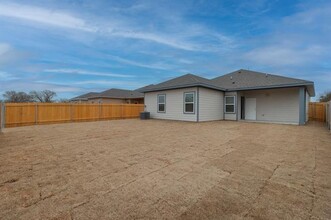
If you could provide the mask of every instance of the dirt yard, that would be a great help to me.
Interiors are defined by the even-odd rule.
[[[266,124],[222,121],[203,123],[192,123],[154,120],[144,121],[134,120],[124,120],[37,126],[6,129],[0,136],[0,218],[7,219],[202,219],[331,219],[331,134],[320,124],[312,124],[301,126]]]

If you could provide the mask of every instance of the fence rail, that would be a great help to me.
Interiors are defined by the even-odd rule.
[[[309,120],[324,122],[326,122],[326,103],[322,102],[310,102],[309,105],[309,111],[308,109],[309,116]]]
[[[5,103],[3,109],[2,118],[4,127],[12,127],[41,124],[64,123],[68,122],[91,121],[105,120],[120,119],[135,118],[139,117],[139,113],[144,110],[144,104],[88,104],[54,103]]]

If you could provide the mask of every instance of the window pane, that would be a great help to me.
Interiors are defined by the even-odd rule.
[[[226,97],[226,104],[234,104],[234,97]]]
[[[159,95],[158,98],[158,102],[161,103],[165,103],[165,96],[163,95]]]
[[[193,102],[194,100],[194,96],[191,92],[191,94],[185,94],[185,102]]]
[[[164,112],[165,110],[165,104],[159,104],[159,110],[157,111],[161,112]]]
[[[233,113],[234,111],[234,105],[226,105],[226,112],[228,112]]]
[[[192,103],[190,104],[185,104],[185,112],[188,112],[193,113],[194,111],[194,104]]]

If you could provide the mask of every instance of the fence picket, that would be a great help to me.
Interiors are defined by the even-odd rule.
[[[140,112],[144,111],[144,105],[140,104],[83,104],[61,103],[5,103],[1,109],[1,115],[7,115],[1,119],[1,123],[6,127],[14,127],[27,125],[42,124],[61,123],[83,121],[91,121],[133,118],[138,118]]]
[[[324,122],[326,121],[326,103],[322,102],[310,102],[309,105],[309,111],[308,109],[309,116],[309,120]]]

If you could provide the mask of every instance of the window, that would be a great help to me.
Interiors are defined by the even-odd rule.
[[[159,95],[158,96],[158,112],[163,113],[165,113],[165,107],[166,109],[165,105],[166,101],[166,96],[165,94],[161,94]]]
[[[225,113],[235,113],[235,96],[225,96]]]
[[[193,92],[186,92],[188,93],[184,93],[184,113],[187,113],[194,114],[195,104],[195,93]]]

